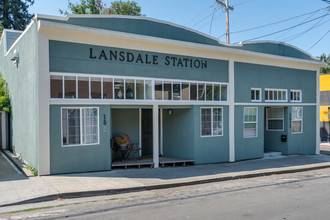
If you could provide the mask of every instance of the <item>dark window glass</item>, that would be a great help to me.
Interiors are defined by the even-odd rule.
[[[103,81],[103,99],[113,99],[113,79],[111,78],[104,78]]]
[[[93,77],[91,79],[91,98],[96,99],[101,99],[101,78],[97,78]]]
[[[53,75],[50,77],[51,83],[51,98],[63,98],[63,77],[61,76],[57,76]]]
[[[65,98],[76,98],[76,77],[74,76],[65,76]]]
[[[85,99],[89,99],[89,78],[87,77],[78,77],[78,98]]]

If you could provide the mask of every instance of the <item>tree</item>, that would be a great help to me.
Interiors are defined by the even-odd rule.
[[[29,7],[34,4],[34,0],[1,0],[0,3],[0,20],[3,27],[3,28],[8,29],[20,30],[24,30],[34,15],[29,13],[28,10]]]
[[[133,1],[130,1],[124,2],[121,0],[119,1],[117,1],[111,2],[111,7],[107,9],[108,14],[119,15],[123,15],[140,16],[146,16],[141,14],[141,6],[139,6],[137,2]]]
[[[3,30],[3,27],[1,23],[0,24],[0,38],[1,38]]]
[[[106,8],[106,4],[101,0],[80,0],[78,3],[74,4],[69,0],[68,3],[68,7],[70,11],[70,12],[59,10],[61,14],[70,14],[68,13],[77,14],[103,14],[124,15],[143,16],[145,16],[141,14],[141,8],[136,1],[129,1],[123,2],[122,0],[118,1],[115,1],[111,2],[111,4],[110,8]]]
[[[323,74],[330,73],[330,53],[327,57],[324,53],[320,56],[320,61],[321,61],[325,63],[325,66],[321,67],[320,69],[320,73]]]
[[[0,72],[0,111],[3,111],[10,112],[10,100],[6,82],[2,77]]]
[[[80,0],[80,2],[75,4],[73,3],[69,0],[68,3],[68,7],[72,14],[100,14],[103,10],[105,6],[105,4],[101,1],[103,0]],[[63,14],[68,14],[70,13],[66,11],[64,12],[63,10],[59,9],[60,13]]]

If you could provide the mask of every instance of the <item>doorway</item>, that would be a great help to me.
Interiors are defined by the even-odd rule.
[[[152,156],[153,154],[153,118],[152,109],[142,109],[142,117],[141,115],[142,120],[141,128],[142,148],[142,156]]]

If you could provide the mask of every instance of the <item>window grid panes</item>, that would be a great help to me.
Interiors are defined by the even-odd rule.
[[[136,100],[144,100],[189,101],[206,101],[211,102],[215,101],[220,102],[227,102],[228,88],[227,84],[221,83],[211,83],[184,81],[154,80],[125,78],[117,77],[91,77],[83,75],[71,76],[57,75],[51,75],[50,85],[51,87],[51,99],[99,99]],[[65,94],[64,98],[62,94]]]
[[[292,120],[291,125],[291,129],[292,133],[302,133],[303,115],[303,107],[292,107],[292,112],[291,116]]]
[[[302,102],[302,94],[301,90],[291,90],[290,93],[290,98],[291,102]]]
[[[98,108],[62,108],[62,142],[63,146],[86,145],[95,144],[99,144],[99,129],[98,112]]]
[[[261,100],[261,89],[259,88],[252,88],[251,91],[251,101],[256,101],[260,102]]]
[[[201,108],[201,135],[202,137],[211,136],[221,136],[223,135],[223,131],[222,108]]]
[[[287,90],[283,89],[265,89],[265,101],[272,102],[287,102]]]
[[[244,108],[244,138],[258,137],[257,136],[257,113],[258,111],[256,107],[248,107]]]
[[[283,131],[284,129],[284,108],[282,107],[270,107],[266,109],[266,130],[273,131]]]

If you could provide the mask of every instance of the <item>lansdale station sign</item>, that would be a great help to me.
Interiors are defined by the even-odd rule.
[[[175,56],[165,56],[164,59],[160,60],[158,55],[154,55],[146,53],[147,54],[140,54],[142,53],[135,54],[131,52],[122,51],[114,50],[94,50],[94,48],[89,48],[89,58],[94,59],[114,61],[118,61],[122,62],[142,64],[153,65],[157,65],[162,64],[166,66],[182,67],[187,68],[203,69],[207,69],[207,60],[202,59],[182,58]]]

